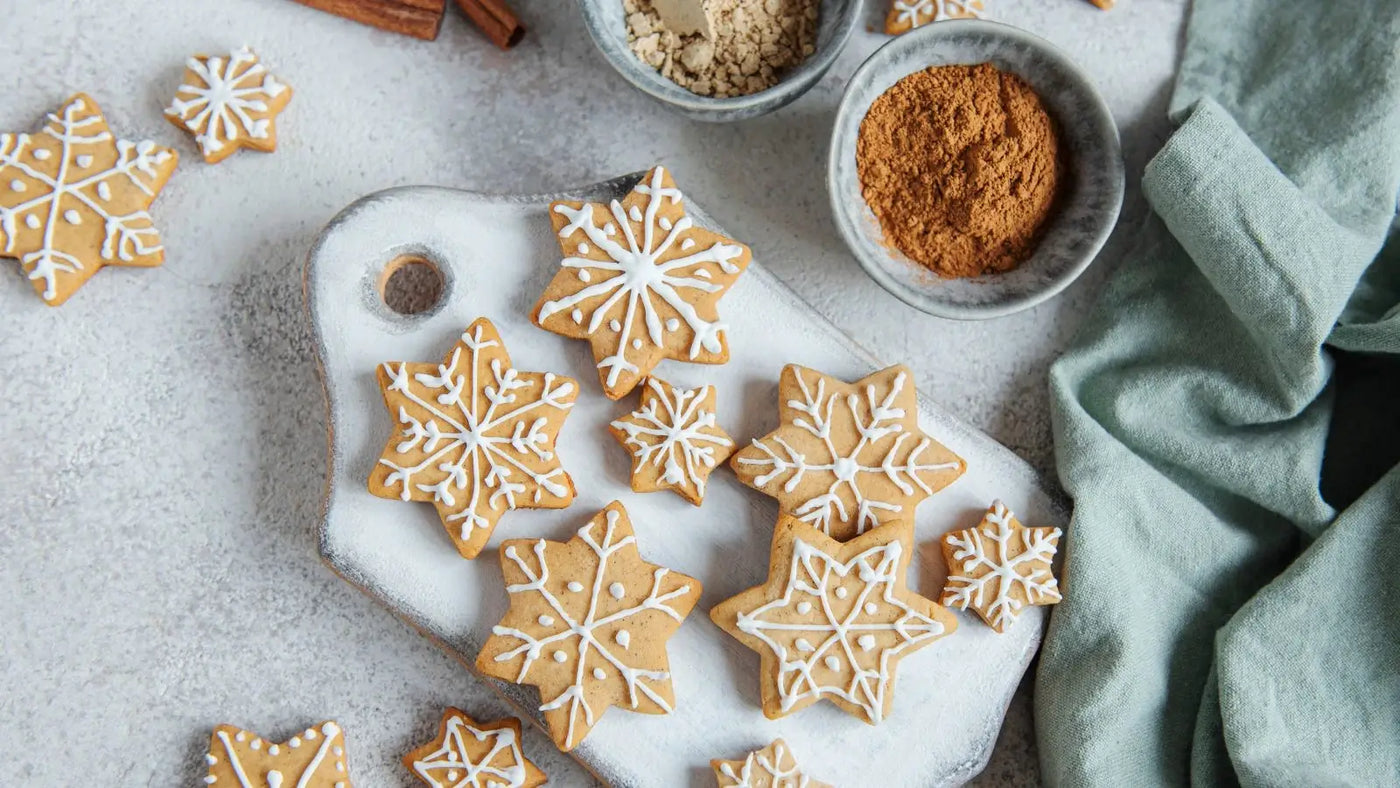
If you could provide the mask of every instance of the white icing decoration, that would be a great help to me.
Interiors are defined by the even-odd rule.
[[[640,350],[643,344],[641,338],[634,338],[631,342],[631,346],[635,349]]]
[[[568,659],[567,654],[561,650],[555,650],[552,656],[555,662],[562,663]]]
[[[812,607],[810,603],[806,601],[798,602],[797,608],[797,612],[802,615],[806,615],[810,613]]]
[[[967,17],[978,17],[978,7],[969,0],[894,0],[892,8],[896,15],[894,24],[898,26],[907,25],[912,28],[921,26],[940,19]]]
[[[93,162],[93,156],[89,154],[81,154],[75,157],[74,161],[77,166],[84,169],[90,167]]]
[[[542,614],[537,619],[538,623],[542,626],[550,626],[554,623],[554,619],[548,615]]]
[[[207,765],[213,765],[218,763],[218,759],[213,753],[208,753],[205,757]]]
[[[42,226],[42,222],[36,214],[30,214],[25,217],[25,223],[28,228],[33,229],[37,229]]]
[[[332,723],[328,723],[323,727],[326,737],[318,750],[297,779],[294,788],[308,788],[316,772],[339,732],[339,728]],[[238,781],[239,788],[260,788],[251,779],[241,762],[232,742],[225,730],[217,730],[216,735],[224,750],[224,756]],[[281,788],[285,783],[285,776],[278,769],[271,769],[265,776],[266,788]],[[239,731],[232,739],[242,744],[247,738],[247,732]],[[260,750],[262,741],[255,737],[248,745],[252,750]],[[277,745],[270,745],[267,752],[270,757],[278,755]],[[217,758],[211,753],[206,759],[211,766],[217,762]],[[314,738],[314,731],[308,729],[306,733],[308,739]],[[212,784],[217,780],[206,778],[206,784]],[[289,741],[288,746],[295,746]],[[343,764],[339,764],[342,771]]]
[[[577,272],[577,276],[579,280],[586,283],[591,281],[592,276],[588,269],[581,268]]]
[[[715,411],[699,406],[711,395],[712,387],[706,386],[695,389],[672,387],[663,386],[656,378],[648,378],[646,384],[650,397],[644,397],[645,404],[627,418],[612,422],[612,427],[625,433],[623,445],[628,447],[639,465],[649,463],[663,468],[661,479],[672,486],[689,485],[703,498],[707,473],[716,466],[716,451],[731,448],[733,442],[717,427]]]
[[[719,766],[720,788],[807,788],[811,780],[800,772],[796,763],[782,741],[776,741],[771,745],[773,756],[769,757],[766,749],[749,753],[736,773],[734,766],[735,762],[722,761]]]
[[[27,187],[25,183],[17,178],[10,181],[10,189],[15,192],[22,192],[26,191]]]
[[[104,181],[97,184],[96,190],[99,198],[105,201],[111,199],[111,189],[108,183]]]
[[[834,656],[826,656],[823,661],[826,667],[830,670],[835,671],[840,669],[840,660]]]
[[[629,648],[630,642],[630,632],[624,628],[615,633],[614,638],[615,643],[624,649]]]
[[[262,749],[260,748],[262,743],[260,739],[255,738],[249,745],[251,749],[256,750]]]
[[[268,788],[281,788],[283,781],[283,775],[277,770],[270,770],[265,777],[268,784]]]
[[[579,309],[576,308],[571,311],[570,315],[572,320],[576,323],[581,323],[583,318],[583,312]]]
[[[445,788],[520,788],[525,785],[527,773],[519,739],[511,727],[489,730],[477,728],[460,715],[454,715],[447,720],[441,747],[419,760],[413,762],[413,771],[430,785]],[[476,742],[489,742],[489,749],[479,758],[473,759],[467,749],[467,734]],[[445,782],[437,775],[444,771]]]
[[[678,330],[680,326],[680,321],[675,318],[668,318],[665,322],[665,327],[668,332],[674,332]]]
[[[606,678],[606,672],[601,668],[595,667],[592,672],[593,677],[597,680],[602,680]]]
[[[33,156],[36,160],[43,161],[47,161],[51,156],[51,152],[46,149],[37,149],[33,152]]]
[[[621,331],[622,326],[622,322],[616,319],[614,319],[609,321],[608,325],[609,329],[615,332]]]
[[[583,591],[583,585],[576,581],[570,581],[567,585],[568,590],[575,593]]]
[[[609,593],[615,600],[621,600],[625,593],[625,589],[621,582],[613,582],[608,586]]]
[[[944,539],[955,548],[953,555],[956,567],[951,566],[943,603],[964,611],[970,607],[983,609],[990,587],[995,586],[995,592],[985,610],[989,624],[1000,631],[1014,622],[1022,603],[1010,595],[1018,583],[1031,604],[1061,600],[1057,582],[1050,568],[1061,532],[1059,528],[1012,528],[1013,515],[1001,501],[996,501],[977,527],[948,534]],[[1011,555],[1014,530],[1020,530],[1021,552]],[[1043,565],[1023,575],[1018,569],[1024,564],[1042,561]],[[990,570],[978,577],[972,577],[971,573],[981,567]]]
[[[681,241],[680,247],[683,251],[688,250],[696,245],[696,243],[692,238],[687,238]]]
[[[271,134],[270,118],[254,116],[269,111],[271,101],[287,89],[272,76],[246,46],[226,58],[189,58],[185,66],[195,76],[196,83],[182,82],[165,113],[194,135],[204,154],[208,156],[241,139],[267,139]]]
[[[857,644],[862,651],[869,651],[875,646],[876,640],[874,636],[870,634],[862,634],[857,639]]]
[[[279,753],[280,749],[276,744],[269,746],[268,751],[269,755],[275,756]]]
[[[586,242],[579,242],[577,249],[577,253],[581,255],[588,253],[590,248]]]
[[[77,210],[72,209],[68,209],[63,212],[63,218],[68,224],[77,225],[81,223],[81,217]]]

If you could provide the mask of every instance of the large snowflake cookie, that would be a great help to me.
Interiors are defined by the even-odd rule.
[[[647,714],[670,713],[675,703],[665,644],[700,598],[701,584],[696,579],[642,560],[628,515],[620,503],[612,502],[567,542],[515,539],[502,544],[502,565],[510,607],[477,656],[476,667],[483,674],[540,688],[543,715],[558,748],[567,752],[579,744],[608,707],[616,706]]]
[[[148,141],[134,142],[114,138],[97,104],[85,94],[76,94],[34,134],[0,134],[0,256],[17,258],[39,296],[49,305],[58,307],[104,265],[149,267],[161,264],[165,253],[147,210],[176,167],[177,153]]]
[[[521,726],[519,720],[512,718],[481,725],[457,708],[448,708],[443,714],[436,739],[404,755],[403,764],[421,781],[434,788],[535,788],[547,782],[545,774],[523,755],[521,747]]]
[[[209,749],[205,757],[209,769],[202,782],[208,785],[242,788],[350,788],[342,729],[332,720],[309,728],[284,742],[278,743],[269,742],[252,732],[230,725],[220,725],[211,733]]]
[[[1030,528],[1023,526],[1001,501],[995,501],[976,527],[945,534],[940,541],[949,574],[941,599],[943,604],[965,611],[971,609],[997,632],[1002,632],[1013,623],[1022,608],[1028,605],[1052,605],[1061,601],[1061,593],[1051,567],[1062,531],[1053,527]]]
[[[731,465],[742,482],[777,498],[783,512],[810,524],[837,540],[846,540],[891,520],[912,519],[917,503],[956,480],[966,469],[965,461],[921,431],[918,425],[917,395],[908,368],[896,365],[849,384],[811,369],[790,365],[783,369],[779,385],[780,427],[732,456]]]
[[[710,760],[719,788],[832,788],[829,784],[814,780],[803,774],[789,748],[782,739],[776,739],[765,748],[751,752],[743,760]]]
[[[270,153],[276,149],[276,119],[291,99],[292,89],[274,77],[246,46],[226,57],[196,55],[187,61],[183,80],[164,115],[173,125],[194,135],[206,162],[217,164],[243,147]]]
[[[710,473],[734,451],[734,443],[716,421],[716,390],[711,386],[689,389],[676,387],[652,375],[646,379],[639,409],[609,425],[611,434],[631,452],[633,459],[631,486],[636,493],[671,489],[695,505],[701,505]]]
[[[795,518],[782,515],[774,532],[768,581],[721,603],[711,610],[712,621],[761,655],[761,695],[764,714],[774,720],[825,699],[868,723],[877,724],[891,712],[896,668],[902,658],[955,630],[956,618],[948,609],[907,589],[905,578],[913,549],[913,524],[907,521],[892,522],[841,544]]]
[[[542,328],[567,337],[590,340],[605,394],[615,400],[629,393],[664,357],[711,365],[727,362],[729,353],[725,325],[718,319],[717,302],[751,262],[751,251],[745,246],[696,226],[686,214],[681,193],[664,167],[657,167],[648,172],[625,199],[608,204],[562,201],[551,204],[549,214],[565,259],[533,311],[532,320]]]
[[[891,35],[901,34],[939,20],[963,18],[978,18],[983,8],[983,0],[892,0],[885,24],[885,33]]]
[[[368,480],[369,491],[380,497],[432,502],[462,557],[472,559],[481,552],[503,512],[517,508],[563,508],[570,504],[576,494],[571,478],[561,467],[555,447],[556,437],[579,392],[575,381],[567,376],[514,370],[502,339],[493,324],[483,317],[470,325],[441,363],[386,362],[377,369],[386,406],[397,425]]]

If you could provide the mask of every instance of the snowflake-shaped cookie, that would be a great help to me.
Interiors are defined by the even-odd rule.
[[[521,747],[521,728],[519,720],[511,718],[484,725],[476,722],[459,709],[449,707],[443,714],[437,737],[432,741],[415,749],[403,757],[403,764],[418,778],[434,788],[534,788],[546,782],[546,775],[523,755]]]
[[[829,784],[813,780],[801,772],[789,748],[782,739],[776,739],[765,748],[751,752],[742,760],[710,760],[719,788],[832,788]]]
[[[912,518],[917,504],[957,479],[967,469],[963,459],[919,430],[917,396],[907,367],[893,366],[850,384],[811,369],[790,365],[783,370],[779,385],[781,427],[733,455],[731,465],[742,482],[779,499],[782,511],[811,524],[839,541],[849,539],[889,520]]]
[[[642,391],[640,408],[627,416],[611,423],[609,432],[631,452],[633,457],[631,485],[635,492],[650,492],[668,489],[673,490],[695,505],[701,504],[709,474],[733,452],[733,443],[728,434],[716,424],[716,391],[712,386],[690,389],[678,388],[654,376],[649,376]]]
[[[562,508],[568,506],[576,493],[571,479],[561,467],[554,448],[557,435],[579,391],[574,379],[549,373],[515,371],[499,333],[490,321],[482,317],[468,327],[442,363],[386,362],[377,371],[387,408],[401,429],[389,438],[368,482],[370,492],[381,497],[433,502],[450,537],[464,558],[474,558],[483,548],[504,511],[517,508]]]
[[[172,124],[194,135],[206,162],[217,164],[243,147],[271,153],[276,147],[275,119],[289,103],[292,93],[290,87],[276,79],[246,46],[226,57],[194,56],[187,61],[183,80],[165,114]]]
[[[940,541],[949,574],[941,599],[943,604],[965,611],[971,609],[997,632],[1005,632],[1025,605],[1053,605],[1061,600],[1060,590],[1052,571],[1052,563],[1061,533],[1061,529],[1052,527],[1028,528],[1022,525],[1001,501],[995,501],[976,527],[945,534]]]
[[[893,0],[885,22],[885,34],[898,35],[941,19],[978,18],[983,8],[983,0]]]
[[[718,364],[729,360],[725,325],[718,320],[717,302],[749,264],[752,254],[747,247],[699,227],[686,215],[680,192],[665,169],[657,166],[622,200],[608,204],[561,201],[550,205],[550,217],[565,259],[531,315],[536,325],[563,336],[590,340],[605,394],[616,400],[631,391],[664,357],[697,363]]]
[[[0,255],[19,259],[23,271],[47,305],[59,306],[104,265],[150,267],[163,262],[163,247],[147,210],[176,167],[177,153],[148,141],[131,142],[114,138],[97,104],[85,94],[76,94],[34,134],[0,134]]]
[[[237,788],[350,788],[342,729],[332,720],[306,729],[300,734],[280,743],[268,742],[254,733],[231,725],[220,725],[211,733],[209,749],[205,757],[209,769],[202,782],[218,787]]]
[[[913,548],[913,524],[907,521],[892,522],[845,543],[837,542],[795,518],[782,515],[774,533],[768,581],[714,606],[710,615],[715,623],[762,656],[761,693],[765,715],[774,720],[824,699],[873,725],[890,714],[897,663],[905,656],[954,631],[957,618],[945,608],[909,590],[904,580]]]
[[[565,543],[542,540],[511,540],[502,544],[502,566],[511,606],[475,660],[480,673],[539,688],[545,720],[558,747],[566,752],[582,741],[607,707],[616,706],[647,714],[670,713],[675,701],[665,644],[700,598],[701,584],[695,579],[642,560],[630,521],[622,505],[614,501]]]

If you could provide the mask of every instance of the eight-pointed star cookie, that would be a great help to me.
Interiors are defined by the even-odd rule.
[[[449,707],[443,714],[436,738],[408,753],[402,759],[405,766],[423,782],[435,788],[534,788],[546,782],[545,774],[523,755],[521,747],[521,724],[513,717],[487,724],[479,724],[459,709]]]
[[[773,538],[768,581],[714,606],[710,616],[716,624],[761,655],[761,696],[765,716],[775,719],[800,710],[824,698],[870,724],[878,723],[891,712],[896,666],[903,657],[956,630],[956,618],[950,611],[908,589],[905,580],[913,545],[913,524],[907,521],[892,522],[841,544],[795,518],[781,515]]]
[[[716,421],[716,390],[709,385],[694,389],[679,388],[651,375],[643,387],[639,409],[609,425],[611,434],[631,452],[633,458],[631,484],[633,490],[640,493],[671,489],[695,505],[701,505],[710,473],[732,453],[735,444]]]
[[[700,597],[701,585],[696,579],[642,560],[628,515],[621,504],[613,501],[567,542],[515,539],[502,544],[502,567],[510,602],[508,611],[489,636],[475,662],[481,674],[539,688],[545,720],[558,747],[567,752],[581,742],[609,706],[650,714],[670,713],[675,704],[666,644]]]
[[[164,116],[176,127],[193,134],[207,163],[218,163],[244,147],[269,153],[276,148],[276,119],[291,99],[292,89],[274,77],[246,46],[226,57],[196,55],[187,61],[183,80]]]
[[[917,503],[956,480],[966,469],[965,461],[921,431],[918,425],[917,396],[909,369],[899,364],[849,384],[811,369],[790,365],[783,369],[779,385],[779,428],[736,453],[729,462],[741,481],[778,499],[782,511],[816,527],[837,540],[846,540],[893,519],[912,519]]]
[[[730,760],[714,759],[710,762],[717,781],[718,788],[832,788],[829,784],[814,780],[802,773],[791,751],[782,739],[776,739],[765,748],[751,752],[742,760]]]
[[[368,481],[369,492],[380,497],[433,502],[450,537],[464,559],[479,555],[504,511],[517,508],[566,508],[576,493],[570,476],[562,469],[555,448],[556,437],[579,392],[575,380],[561,375],[514,370],[500,334],[489,320],[482,317],[468,327],[442,363],[385,362],[377,369],[386,406],[399,428],[389,439]]]
[[[983,9],[983,0],[892,0],[885,24],[885,33],[889,35],[898,35],[938,20],[964,18],[977,18]]]
[[[49,305],[58,307],[104,265],[151,267],[163,262],[163,247],[147,210],[176,167],[177,153],[148,141],[134,142],[114,138],[97,104],[85,94],[76,94],[34,134],[0,134],[0,256],[17,258],[39,296]]]
[[[995,501],[978,524],[972,528],[947,533],[940,540],[949,575],[941,599],[943,604],[965,611],[971,609],[998,633],[1002,632],[1014,622],[1022,607],[1029,605],[1052,605],[1061,601],[1061,594],[1051,566],[1062,530],[1054,527],[1026,528],[1001,501]]]
[[[605,394],[615,400],[630,392],[664,357],[697,363],[718,364],[728,361],[727,327],[718,319],[717,302],[749,264],[752,252],[745,246],[694,225],[685,212],[681,193],[664,167],[652,168],[624,199],[609,204],[562,201],[551,204],[549,212],[564,259],[531,315],[534,324],[565,337],[589,339]]]
[[[350,788],[342,728],[332,720],[309,728],[284,742],[278,743],[269,742],[252,732],[230,725],[220,725],[211,733],[209,749],[205,757],[209,769],[203,783],[221,788]]]

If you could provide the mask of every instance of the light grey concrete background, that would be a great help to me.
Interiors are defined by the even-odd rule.
[[[842,82],[883,37],[861,30],[833,70],[809,96],[772,116],[719,128],[674,117],[630,89],[594,52],[569,2],[517,0],[531,33],[513,52],[497,52],[454,12],[437,42],[416,42],[355,25],[284,0],[0,0],[1,130],[30,130],[73,91],[92,93],[119,135],[175,145],[183,161],[153,211],[167,248],[167,264],[155,270],[103,270],[61,309],[44,307],[10,261],[0,279],[0,561],[0,785],[184,785],[197,783],[210,726],[228,720],[278,739],[322,718],[337,718],[348,731],[351,773],[361,786],[410,785],[397,758],[431,733],[442,705],[456,704],[487,717],[506,710],[450,658],[322,567],[312,538],[324,477],[324,415],[301,298],[301,261],[321,224],[363,193],[395,185],[429,183],[492,191],[543,192],[665,163],[690,193],[811,304],[879,356],[908,363],[942,404],[1048,471],[1052,456],[1044,375],[1145,213],[1136,176],[1169,131],[1163,115],[1181,36],[1184,0],[1124,0],[1114,12],[1101,13],[1082,0],[987,0],[988,15],[1045,35],[1094,73],[1123,131],[1130,195],[1116,238],[1082,281],[1046,306],[990,323],[961,324],[925,317],[884,294],[859,271],[831,228],[822,182],[826,142]],[[189,54],[226,51],[246,42],[297,91],[279,126],[281,150],[271,156],[245,152],[218,166],[203,165],[192,142],[160,118]],[[1037,782],[1028,702],[1014,704],[985,784],[1028,785]],[[584,773],[532,732],[527,750],[562,785],[586,784]],[[878,0],[867,11],[872,28],[884,12]]]

